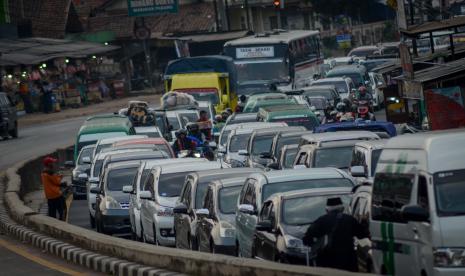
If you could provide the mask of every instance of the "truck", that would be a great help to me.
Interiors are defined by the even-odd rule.
[[[200,56],[198,57],[190,57],[174,60],[168,63],[164,76],[164,80],[165,92],[180,92],[192,95],[196,101],[206,101],[211,102],[214,106],[216,113],[219,113],[228,108],[235,110],[237,105],[238,99],[236,92],[237,74],[232,58],[223,56]]]

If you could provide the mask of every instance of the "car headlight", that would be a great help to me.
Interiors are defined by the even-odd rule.
[[[174,216],[173,209],[174,208],[166,207],[160,207],[157,211],[157,216],[164,217],[170,217]]]
[[[194,155],[195,158],[200,158],[201,156],[202,155],[198,152],[195,152]]]
[[[106,209],[121,209],[120,203],[110,196],[106,196],[105,199],[105,205]]]
[[[434,266],[439,267],[465,267],[465,248],[435,248],[433,253],[434,259]]]
[[[287,250],[288,249],[301,252],[305,252],[307,249],[307,247],[305,247],[302,241],[302,240],[290,235],[284,235],[284,239]]]
[[[235,230],[234,226],[227,222],[221,222],[220,225],[220,236],[224,238],[234,238],[235,236]]]

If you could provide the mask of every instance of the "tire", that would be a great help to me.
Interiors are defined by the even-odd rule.
[[[10,136],[12,136],[14,138],[18,138],[18,125],[16,121],[15,123],[15,128],[13,130],[9,131]]]
[[[94,217],[92,217],[92,216],[89,212],[89,217],[91,228],[95,228],[96,226],[96,222]]]

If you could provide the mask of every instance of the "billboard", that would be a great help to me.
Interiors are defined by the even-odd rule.
[[[425,90],[424,94],[427,114],[431,130],[452,129],[452,128],[465,127],[465,111],[463,94],[459,86],[454,87]]]

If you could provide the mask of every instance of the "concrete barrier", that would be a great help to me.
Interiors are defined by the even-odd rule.
[[[192,275],[216,275],[220,276],[259,275],[281,276],[302,275],[313,275],[317,276],[324,275],[358,275],[354,273],[330,269],[289,265],[265,261],[232,257],[224,255],[203,253],[164,247],[151,245],[105,235],[79,227],[42,215],[38,214],[26,206],[21,199],[21,192],[27,189],[21,189],[21,178],[18,172],[27,173],[24,169],[28,162],[22,162],[7,170],[8,183],[5,195],[5,202],[9,209],[11,215],[17,222],[50,236],[91,251],[141,264]],[[34,186],[37,184],[31,183],[27,186]],[[34,158],[35,164],[39,158]]]

